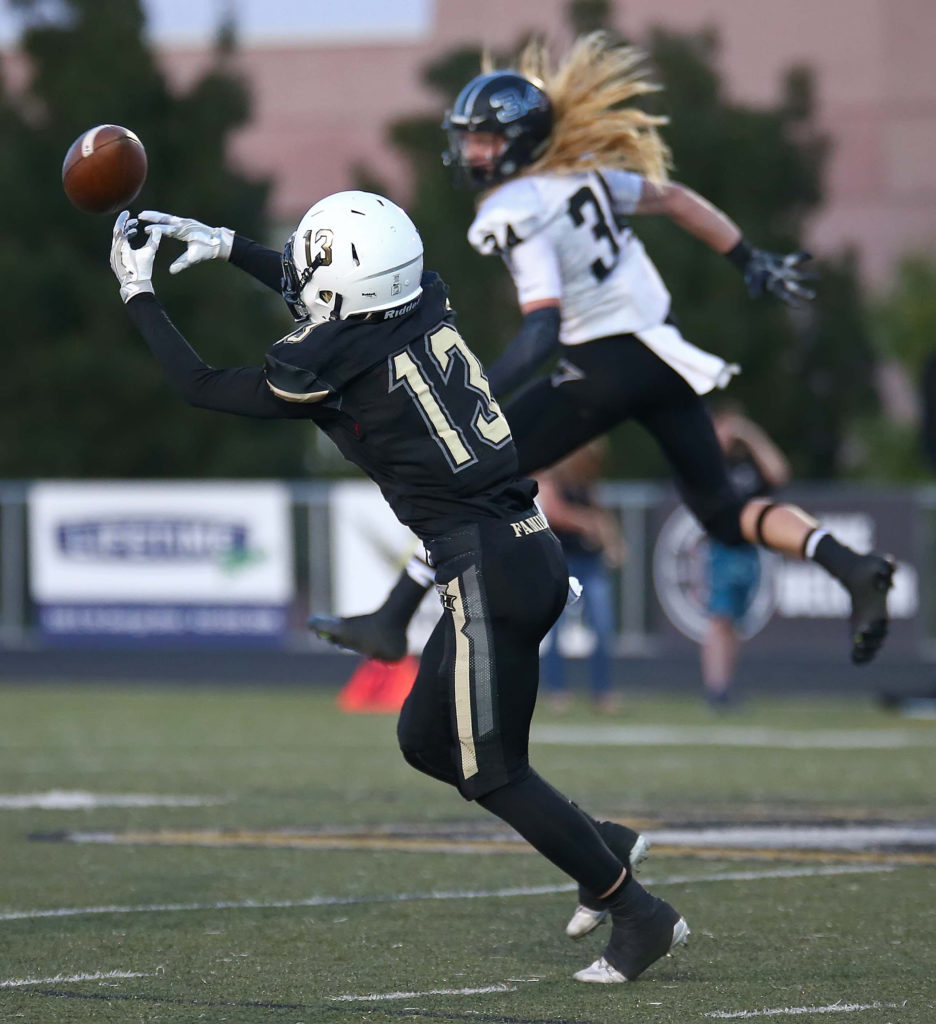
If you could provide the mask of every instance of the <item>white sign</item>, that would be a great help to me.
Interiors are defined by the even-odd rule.
[[[292,540],[289,491],[279,483],[233,481],[204,483],[164,482],[39,482],[29,492],[30,581],[32,598],[41,605],[122,604],[147,605],[286,605],[294,594]]]
[[[397,520],[377,486],[369,481],[339,481],[330,488],[330,506],[332,550],[333,609],[335,615],[348,616],[371,612],[381,605],[418,544],[415,535]],[[441,606],[434,588],[430,588],[408,632],[410,650],[419,653],[441,613]]]
[[[705,637],[710,619],[708,607],[708,567],[709,549],[706,536],[695,517],[683,506],[678,506],[667,519],[660,531],[653,555],[653,578],[657,596],[667,616],[676,628],[690,639],[699,642]],[[737,627],[739,634],[746,639],[756,635],[769,621],[776,605],[776,578],[780,562],[779,557],[759,548],[759,579],[752,591],[749,605]]]

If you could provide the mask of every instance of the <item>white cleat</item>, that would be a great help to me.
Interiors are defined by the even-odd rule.
[[[592,983],[624,983],[629,980],[618,971],[602,956],[588,967],[576,972],[573,976],[574,980]]]
[[[607,919],[609,913],[607,909],[593,909],[580,903],[568,923],[565,930],[568,937],[575,939],[579,939],[590,933]],[[651,844],[643,835],[638,835],[631,848],[628,857],[630,865],[632,871],[636,871],[638,867],[649,855]]]
[[[636,976],[628,978],[608,962],[605,957],[601,957],[589,966],[577,972],[573,976],[574,980],[590,983],[615,984],[635,980]],[[676,947],[687,943],[690,930],[684,918],[680,917],[673,927],[673,937],[669,950],[665,955],[670,957]],[[646,968],[641,967],[638,973]]]
[[[580,904],[576,908],[565,929],[567,936],[574,939],[579,939],[590,933],[596,928],[607,918],[609,913],[607,909],[593,910]]]

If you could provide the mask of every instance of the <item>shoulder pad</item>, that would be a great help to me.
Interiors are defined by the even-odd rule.
[[[274,394],[283,399],[294,402],[320,402],[334,393],[327,383],[310,370],[276,358],[271,354],[267,354],[264,369],[267,385]]]
[[[468,233],[468,241],[481,254],[505,253],[513,246],[527,239],[541,227],[546,215],[535,181],[529,178],[521,178],[503,185],[483,201]]]

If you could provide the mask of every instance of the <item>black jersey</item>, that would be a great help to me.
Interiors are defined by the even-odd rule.
[[[537,487],[532,480],[517,478],[517,455],[506,419],[491,394],[481,364],[456,331],[446,286],[436,274],[425,274],[421,299],[397,315],[377,320],[358,318],[301,326],[271,347],[264,366],[216,369],[205,364],[165,314],[154,295],[141,293],[127,303],[128,312],[179,393],[194,406],[256,417],[311,419],[331,437],[343,455],[376,482],[399,520],[426,541],[479,517],[509,517],[529,510]],[[272,287],[278,253],[237,236],[231,260]]]
[[[500,516],[528,510],[535,492],[533,481],[517,480],[517,456],[507,421],[491,394],[481,364],[455,329],[446,286],[436,274],[425,274],[422,297],[390,320],[347,319],[300,327],[275,344],[266,355],[265,373],[271,389],[283,399],[314,402],[313,417],[346,457],[376,482],[399,519],[421,536],[437,534],[477,516]]]

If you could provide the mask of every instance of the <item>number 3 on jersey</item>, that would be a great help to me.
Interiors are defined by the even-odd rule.
[[[597,242],[606,241],[610,249],[610,266],[599,257],[591,263],[590,270],[597,281],[601,282],[611,273],[618,261],[620,254],[620,248],[614,234],[607,221],[601,205],[592,189],[584,185],[569,199],[568,214],[577,228],[586,224],[586,218],[583,212],[585,207],[590,208],[594,221],[590,226],[591,232]]]
[[[474,439],[498,449],[510,440],[511,436],[507,421],[491,391],[480,362],[455,329],[449,325],[443,325],[425,338],[430,367],[441,380],[442,388],[435,387],[426,368],[407,348],[390,358],[391,391],[402,385],[417,405],[428,429],[442,450],[454,473],[478,461],[469,439],[469,434],[474,434]],[[452,379],[456,364],[463,367],[462,380]],[[440,395],[443,389],[447,392],[448,402]]]

